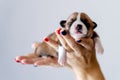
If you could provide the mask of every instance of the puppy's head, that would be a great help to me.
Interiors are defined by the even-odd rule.
[[[68,30],[69,30],[70,33],[72,37],[76,40],[78,40],[82,37],[91,37],[93,32],[93,29],[98,25],[94,22],[93,22],[87,14],[83,13],[74,12],[73,14],[69,16],[67,20],[62,20],[60,23],[60,25]]]

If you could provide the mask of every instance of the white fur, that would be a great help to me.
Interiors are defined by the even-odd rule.
[[[65,66],[66,60],[66,51],[63,46],[60,46],[59,44],[58,51],[58,63],[63,66],[64,64]]]
[[[95,45],[96,53],[100,53],[103,54],[104,50],[104,49],[101,42],[99,37],[98,37],[94,39],[95,41]]]

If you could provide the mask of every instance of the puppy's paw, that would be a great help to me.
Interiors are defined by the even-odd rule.
[[[66,63],[66,58],[64,57],[59,59],[58,58],[58,63],[62,66],[64,66]]]
[[[94,39],[95,41],[95,47],[96,53],[98,53],[103,54],[104,50],[104,49],[101,42],[99,37]]]
[[[64,66],[66,63],[66,51],[63,46],[60,45],[58,49],[58,63],[62,66]]]
[[[104,52],[104,51],[103,47],[99,46],[100,47],[96,48],[96,53],[98,53],[103,54]]]

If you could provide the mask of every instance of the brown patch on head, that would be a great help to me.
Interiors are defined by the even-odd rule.
[[[65,27],[67,29],[69,29],[71,25],[77,18],[78,12],[75,12],[71,14],[68,18],[66,22]]]
[[[62,20],[60,23],[61,27],[63,27],[67,29],[68,30],[72,23],[73,22],[76,20],[78,13],[79,12],[75,12],[73,13],[69,16],[67,20]]]
[[[83,23],[89,28],[87,29],[92,28],[93,30],[94,26],[93,22],[87,14],[83,13],[82,12],[80,16],[82,16],[80,18]]]
[[[95,22],[93,22],[87,14],[83,13],[81,13],[80,17],[81,15],[80,19],[86,26],[88,30],[88,32],[87,37],[91,37],[93,33],[93,29],[97,26]]]

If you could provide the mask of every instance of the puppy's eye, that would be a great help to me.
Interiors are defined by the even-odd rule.
[[[67,25],[71,25],[72,23],[73,22],[68,22]]]
[[[68,25],[70,25],[77,19],[71,19],[68,23]]]
[[[73,22],[77,19],[71,19],[71,22]]]

